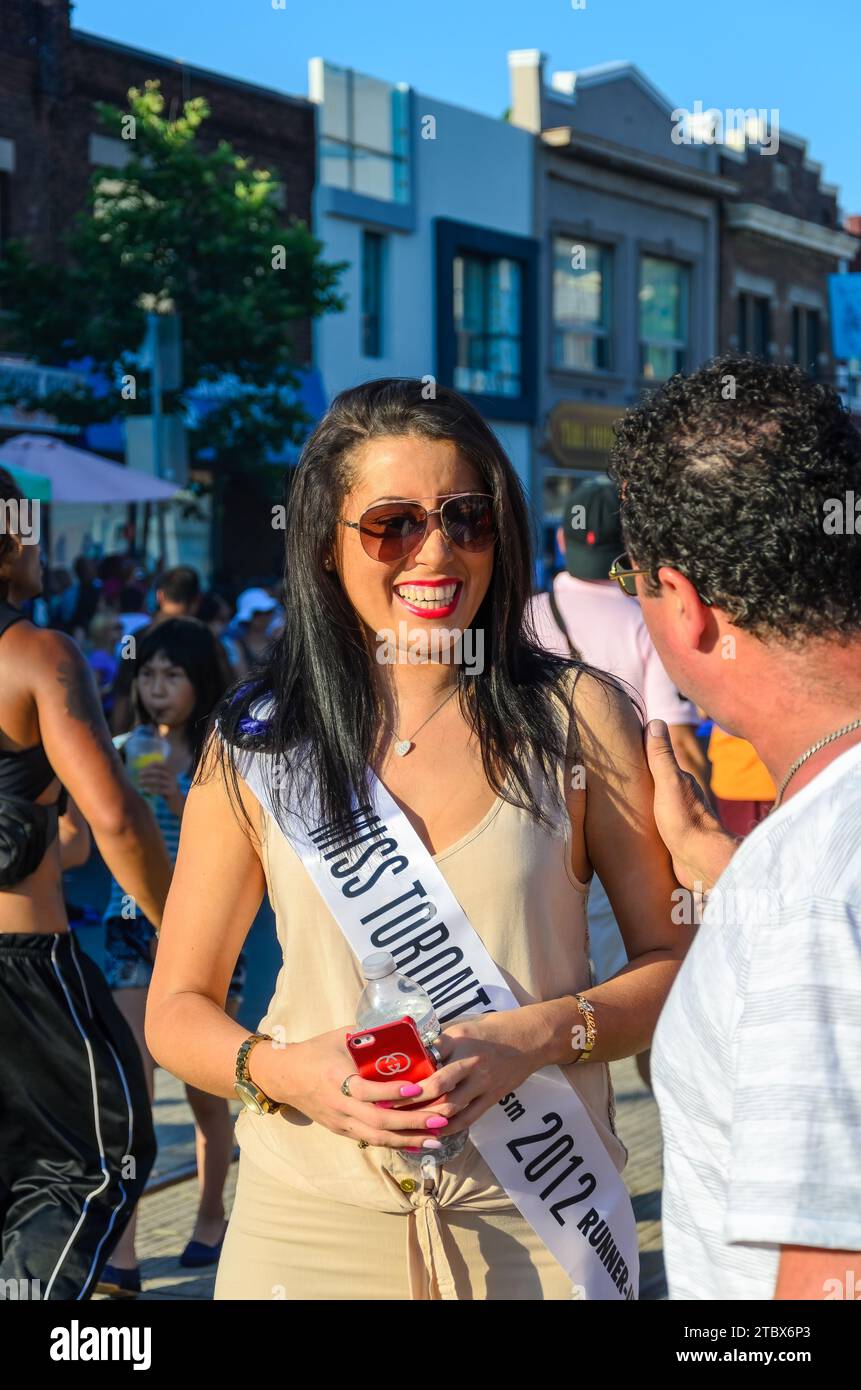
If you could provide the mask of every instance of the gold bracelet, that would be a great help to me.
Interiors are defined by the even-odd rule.
[[[595,1011],[590,1002],[581,994],[575,994],[575,999],[586,1030],[586,1043],[575,1063],[576,1064],[588,1061],[596,1041],[597,1035],[597,1030],[595,1018]]]

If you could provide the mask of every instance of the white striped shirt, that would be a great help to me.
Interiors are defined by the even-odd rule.
[[[747,837],[714,888],[695,939],[661,1015],[654,1039],[652,1073],[664,1137],[663,1234],[671,1299],[771,1299],[774,1293],[781,1245],[861,1250],[861,744],[843,753]]]

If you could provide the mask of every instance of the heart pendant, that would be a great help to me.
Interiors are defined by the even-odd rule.
[[[410,751],[412,744],[410,740],[404,739],[395,743],[394,750],[397,755],[401,757],[405,756]]]

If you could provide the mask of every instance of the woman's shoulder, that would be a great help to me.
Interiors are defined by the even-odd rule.
[[[581,663],[572,665],[557,680],[554,692],[562,720],[567,722],[568,747],[574,749],[596,770],[607,769],[614,763],[642,760],[643,711],[637,693],[612,674]]]
[[[642,703],[636,691],[621,679],[611,673],[582,662],[572,661],[551,681],[551,690],[555,699],[574,717],[599,726],[609,722],[635,723],[642,727]]]

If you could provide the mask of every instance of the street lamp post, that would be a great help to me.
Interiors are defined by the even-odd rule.
[[[160,315],[152,313],[148,315],[148,320],[151,372],[151,397],[153,468],[156,477],[162,478],[162,357],[160,337]],[[157,505],[158,546],[161,562],[165,559],[166,542],[164,510],[162,505]]]
[[[165,418],[163,408],[163,392],[175,392],[182,388],[182,355],[181,320],[178,314],[149,312],[147,316],[147,330],[145,342],[145,362],[149,369],[151,381],[151,424],[152,470],[155,476],[164,477],[167,471],[172,478],[176,469],[175,446],[169,453],[168,463],[174,465],[166,470],[164,442]],[[157,504],[158,548],[163,559],[166,553],[166,534],[164,504]]]

